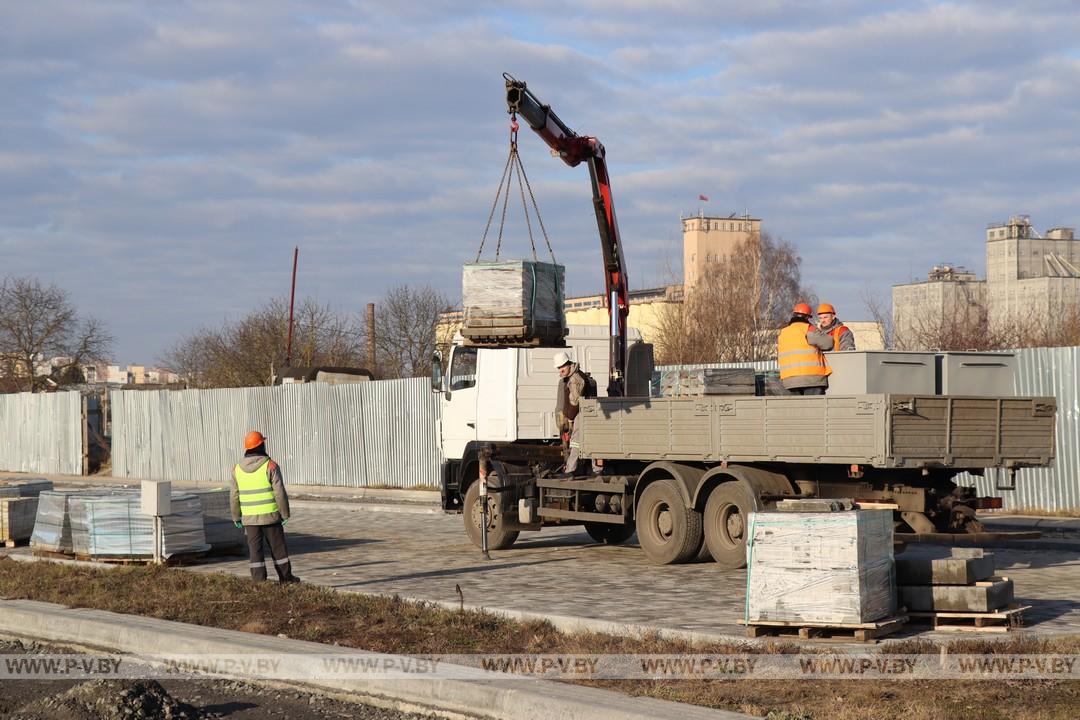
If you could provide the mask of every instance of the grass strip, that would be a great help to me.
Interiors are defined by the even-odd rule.
[[[241,631],[273,635],[380,652],[407,654],[502,653],[799,653],[814,652],[789,643],[692,643],[653,636],[625,637],[592,633],[563,634],[544,621],[513,621],[484,611],[456,611],[394,597],[352,594],[314,585],[254,584],[247,579],[222,573],[200,573],[154,566],[121,567],[109,570],[45,562],[25,563],[0,556],[0,597],[41,601]],[[628,693],[764,716],[777,720],[847,720],[903,717],[907,720],[953,720],[958,717],[976,717],[994,720],[1074,719],[1080,706],[1080,682],[1018,681],[989,682],[816,680],[812,681],[712,680],[629,680],[582,683]],[[1079,637],[1041,639],[1020,634],[1003,642],[961,638],[944,644],[915,639],[887,644],[882,650],[899,654],[952,652],[957,653],[1080,653]]]

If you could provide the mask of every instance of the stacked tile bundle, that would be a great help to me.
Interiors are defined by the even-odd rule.
[[[1015,600],[1012,580],[996,577],[994,555],[979,549],[952,548],[949,556],[940,558],[903,556],[897,559],[899,600],[909,611],[959,613],[991,613],[1008,607]]]
[[[32,534],[38,505],[38,496],[44,490],[52,490],[53,486],[52,482],[41,478],[27,478],[10,477],[3,480],[0,486],[0,542],[11,545],[30,538]]]
[[[142,514],[140,494],[134,491],[125,491],[107,495],[75,495],[68,501],[73,552],[78,555],[83,554],[97,558],[138,558],[152,556],[154,551],[153,530],[153,517]],[[208,551],[203,523],[201,501],[195,494],[173,492],[171,502],[172,513],[162,519],[164,556]]]
[[[755,395],[756,389],[755,371],[751,368],[710,368],[706,369],[674,369],[661,371],[660,397],[668,397],[714,395]]]
[[[199,499],[201,504],[206,542],[215,549],[219,549],[243,547],[246,543],[243,530],[236,528],[232,520],[230,505],[229,490],[222,488],[213,489],[197,489],[188,491]]]
[[[464,317],[461,332],[466,341],[473,344],[554,343],[562,342],[567,332],[564,305],[564,266],[553,263],[521,260],[502,262],[481,262],[464,265],[462,285]]]
[[[821,511],[759,512],[749,514],[748,572],[745,620],[750,624],[757,622],[821,623],[838,625],[874,622],[894,615],[896,589],[894,572],[892,512],[888,510],[833,510],[844,505],[828,503],[821,505]]]

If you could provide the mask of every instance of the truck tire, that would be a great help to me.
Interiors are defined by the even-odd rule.
[[[746,566],[746,541],[748,534],[748,514],[760,508],[744,485],[737,481],[730,481],[717,486],[709,495],[703,516],[705,543],[714,560],[724,569],[738,569]]]
[[[511,547],[517,539],[519,531],[506,529],[506,519],[502,512],[496,499],[496,495],[488,494],[488,550],[499,550]],[[479,481],[475,481],[469,487],[465,496],[463,515],[466,532],[473,544],[482,548],[482,533],[481,529],[482,517],[479,490]]]
[[[703,541],[701,514],[688,506],[674,481],[667,479],[654,482],[648,486],[642,494],[636,510],[636,529],[640,545],[651,562],[661,565],[683,563],[693,559],[698,553]]]
[[[597,543],[608,545],[617,545],[621,544],[630,538],[633,534],[635,530],[634,525],[620,525],[605,523],[585,523],[584,528],[590,537]]]

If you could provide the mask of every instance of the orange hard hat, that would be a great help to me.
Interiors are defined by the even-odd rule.
[[[831,304],[825,303],[821,303],[817,309],[817,314],[825,313],[836,314],[835,308]]]
[[[251,450],[256,448],[265,443],[265,438],[259,431],[251,431],[244,436],[244,446],[245,450]]]
[[[795,305],[793,309],[793,314],[809,316],[813,314],[811,308],[807,303],[802,302]]]

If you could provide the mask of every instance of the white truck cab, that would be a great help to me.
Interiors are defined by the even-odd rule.
[[[559,376],[552,363],[556,353],[565,352],[596,380],[599,395],[607,396],[609,338],[606,326],[570,326],[565,348],[538,347],[534,348],[509,347],[497,348],[463,346],[459,336],[451,349],[446,378],[433,377],[433,390],[441,391],[441,447],[445,460],[461,460],[469,442],[513,442],[521,440],[555,440],[558,436],[555,415],[556,392]],[[640,340],[640,332],[631,328],[629,336],[630,343]]]

